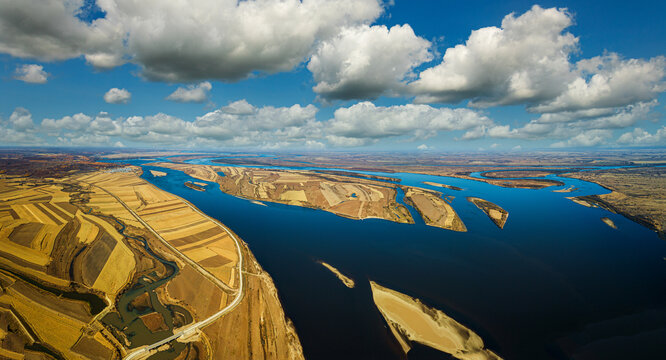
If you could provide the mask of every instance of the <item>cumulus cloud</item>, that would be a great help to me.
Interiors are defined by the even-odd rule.
[[[105,93],[104,98],[105,102],[112,104],[125,104],[129,102],[131,98],[131,93],[125,89],[111,88]]]
[[[636,128],[632,131],[624,133],[619,137],[617,141],[619,144],[636,145],[651,145],[662,144],[666,143],[666,126],[662,126],[653,134],[646,131],[641,128]]]
[[[17,107],[10,116],[9,121],[9,126],[13,129],[19,131],[29,131],[34,128],[34,124],[32,118],[32,114],[26,109],[21,107]]]
[[[41,125],[42,129],[49,131],[72,130],[76,130],[81,131],[85,129],[91,124],[92,118],[82,113],[80,113],[70,116],[66,116],[62,118],[58,119],[54,119],[48,118],[43,119]]]
[[[619,107],[640,102],[650,101],[666,90],[666,84],[664,80],[666,73],[666,59],[662,56],[647,60],[633,59],[623,60],[616,54],[607,55],[579,61],[576,65],[578,76],[568,84],[565,91],[552,100],[530,107],[530,111],[539,112],[549,112],[572,111],[584,109],[599,109]]]
[[[557,142],[552,144],[551,147],[559,148],[566,147],[588,147],[597,146],[605,143],[608,139],[612,137],[612,132],[609,130],[596,129],[598,130],[589,130],[578,134],[571,138],[566,141]]]
[[[386,107],[376,106],[370,102],[362,102],[346,108],[340,108],[335,111],[334,116],[326,125],[327,134],[335,136],[331,142],[343,144],[345,139],[359,139],[366,142],[376,139],[405,136],[415,139],[424,139],[434,136],[441,131],[463,130],[485,126],[493,123],[490,119],[473,110],[461,108],[456,109],[444,108],[437,108],[427,105],[418,105],[412,104]],[[353,144],[359,143],[347,140]]]
[[[41,59],[45,61],[69,59],[83,55],[90,55],[92,59],[88,59],[93,65],[97,65],[94,57],[105,57],[105,65],[116,66],[122,63],[120,51],[122,47],[123,33],[119,26],[105,19],[99,19],[89,24],[83,22],[76,16],[83,5],[83,0],[23,0],[19,1],[3,0],[0,3],[0,52],[9,54],[16,57]]]
[[[30,144],[37,143],[41,140],[39,138],[35,133],[35,129],[31,113],[25,108],[18,107],[13,111],[8,120],[0,119],[0,143],[7,144]]]
[[[487,27],[472,31],[466,43],[447,49],[440,64],[422,71],[416,80],[409,84],[410,91],[416,95],[416,102],[427,103],[437,102],[452,103],[470,99],[469,106],[483,107],[516,104],[525,104],[528,111],[536,113],[552,113],[551,121],[556,122],[560,119],[572,118],[585,119],[612,113],[627,106],[649,102],[666,90],[666,58],[661,56],[646,60],[640,59],[623,59],[620,55],[612,53],[572,63],[569,59],[578,46],[579,39],[565,30],[573,24],[572,15],[565,9],[544,9],[536,5],[517,18],[512,12],[504,18],[500,27]]]
[[[39,127],[35,128],[30,114],[27,110],[19,108],[13,113],[8,122],[10,128],[14,131],[33,131],[48,141],[54,140],[59,144],[80,145],[86,142],[106,145],[119,144],[154,144],[183,147],[188,146],[210,147],[223,146],[258,146],[267,148],[297,145],[313,149],[321,148],[326,145],[317,139],[322,139],[322,124],[314,118],[318,110],[314,105],[282,107],[256,107],[243,100],[239,100],[189,121],[170,115],[162,113],[146,116],[135,116],[112,118],[106,113],[101,113],[93,117],[81,113],[56,119],[48,118],[43,119]]]
[[[366,25],[344,29],[336,36],[321,43],[306,67],[313,73],[316,84],[313,90],[324,97],[334,99],[360,99],[375,98],[389,90],[395,90],[403,87],[402,79],[411,75],[412,69],[422,63],[431,60],[432,56],[429,50],[430,42],[415,35],[411,27],[406,24],[401,26],[397,25],[389,29],[385,26],[370,26]]]
[[[564,90],[567,79],[571,79],[569,55],[577,47],[578,39],[569,33],[562,32],[572,24],[572,18],[565,9],[544,9],[536,5],[518,18],[512,13],[504,18],[500,27],[487,27],[472,31],[466,43],[447,49],[440,64],[425,70],[419,74],[419,78],[411,84],[411,88],[418,102],[441,102],[454,103],[466,99],[472,99],[471,105],[485,106],[533,102],[555,97]]]
[[[203,103],[208,99],[209,93],[212,88],[211,83],[206,81],[195,85],[189,85],[185,87],[180,87],[176,89],[173,93],[166,97],[167,100],[178,102],[186,102]]]
[[[42,84],[46,83],[49,75],[46,71],[43,70],[43,66],[35,64],[24,64],[24,65],[17,67],[15,71],[15,79],[23,81],[27,83]]]
[[[640,103],[609,111],[565,112],[557,114],[545,114],[528,122],[522,126],[513,128],[509,125],[498,124],[494,123],[470,129],[460,137],[464,140],[471,140],[484,137],[495,138],[505,138],[530,140],[553,139],[568,139],[557,143],[553,146],[561,147],[582,146],[590,146],[604,144],[614,129],[620,129],[633,126],[641,121],[654,119],[654,114],[650,111],[659,104],[654,100],[646,103]]]
[[[175,82],[213,78],[227,80],[238,80],[257,72],[271,73],[290,70],[305,60],[317,41],[336,35],[341,28],[369,23],[378,17],[383,10],[380,0],[289,0],[281,1],[261,0],[247,1],[223,0],[200,0],[195,7],[187,2],[152,0],[106,0],[96,2],[105,16],[88,23],[76,17],[82,12],[83,0],[1,0],[0,5],[0,51],[17,57],[26,57],[47,60],[62,60],[82,56],[95,67],[111,68],[128,61],[138,63],[143,69],[143,75],[151,79]]]

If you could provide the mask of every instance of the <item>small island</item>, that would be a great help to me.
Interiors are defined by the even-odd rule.
[[[463,190],[462,188],[450,185],[439,183],[427,181],[424,181],[423,184],[429,185],[431,186],[440,187],[452,190],[459,191]]]
[[[502,230],[508,218],[509,213],[507,211],[495,204],[486,200],[475,197],[467,197],[467,200],[476,205],[480,209]]]
[[[163,177],[167,175],[167,173],[165,172],[154,170],[149,170],[152,176],[157,177]]]
[[[406,355],[412,347],[411,342],[414,341],[449,354],[458,359],[465,360],[502,360],[497,354],[485,348],[484,343],[480,336],[440,310],[427,306],[417,299],[370,281],[373,299],[377,307]]]
[[[602,217],[601,220],[607,225],[612,228],[617,230],[617,227],[615,223],[610,218],[606,217]]]
[[[198,183],[190,182],[192,181],[188,181],[184,183],[185,185],[186,186],[194,190],[199,191],[205,191],[205,188]]]
[[[349,288],[354,288],[355,284],[354,280],[342,274],[338,269],[327,263],[322,261],[319,261],[320,264],[330,271],[340,280],[341,280],[344,285]]]
[[[415,208],[422,217],[426,225],[461,232],[466,232],[467,228],[453,208],[442,196],[440,192],[414,187],[407,186],[402,186],[401,189],[405,192],[404,201]],[[447,198],[449,201],[453,198],[449,196]]]

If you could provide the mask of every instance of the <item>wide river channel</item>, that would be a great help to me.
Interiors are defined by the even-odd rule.
[[[538,190],[503,188],[477,181],[406,173],[368,173],[400,178],[402,184],[434,189],[455,197],[452,204],[469,230],[461,233],[426,226],[415,211],[410,208],[417,224],[400,224],[378,219],[350,220],[327,212],[292,206],[267,203],[265,207],[224,193],[212,182],[203,193],[184,186],[185,181],[198,181],[179,171],[144,166],[143,178],[162,189],[185,198],[207,214],[227,225],[247,243],[261,265],[273,277],[286,313],[295,325],[307,359],[401,359],[405,357],[372,300],[369,280],[419,299],[427,305],[441,310],[481,336],[487,347],[506,359],[662,359],[666,351],[666,242],[654,232],[622,216],[597,208],[589,208],[576,204],[565,197],[609,193],[606,189],[592,183],[552,175],[547,178],[561,180],[566,185]],[[500,229],[480,210],[466,200],[466,196],[475,196],[496,203],[510,213],[504,229]],[[452,359],[448,355],[416,344],[407,359]],[[356,288],[348,289],[330,272],[319,264],[319,260],[325,261],[356,281]],[[426,180],[461,187],[462,192],[423,185]],[[608,216],[617,226],[617,231],[600,220]],[[573,193],[556,193],[551,190],[578,187]],[[152,177],[150,169],[166,172],[166,177]],[[190,163],[224,165],[198,158]],[[141,166],[148,160],[121,161]]]

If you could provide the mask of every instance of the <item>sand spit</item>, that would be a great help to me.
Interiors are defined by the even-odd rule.
[[[467,228],[449,203],[443,199],[440,192],[414,187],[406,186],[402,186],[403,191],[405,192],[404,201],[414,207],[422,217],[427,225],[462,232],[466,232]]]
[[[462,188],[450,185],[440,183],[425,181],[422,183],[424,184],[432,186],[440,187],[452,190],[460,191],[463,190]]]
[[[562,189],[554,190],[551,192],[561,193],[565,193],[572,192],[578,189],[572,185],[567,188]]]
[[[467,200],[476,205],[480,209],[502,230],[508,218],[509,213],[507,211],[495,204],[486,200],[475,197],[467,197]]]
[[[474,332],[439,310],[426,306],[419,300],[393,290],[389,289],[370,281],[374,301],[398,341],[406,354],[411,348],[411,342],[414,341],[452,355],[457,359],[466,360],[500,360],[501,358],[493,352],[484,348],[483,340]]]
[[[565,197],[568,199],[578,204],[583,206],[592,208],[594,207],[598,207],[597,205],[589,202],[578,197]]]
[[[601,219],[605,224],[614,229],[617,229],[617,227],[616,225],[610,218],[606,217],[602,217]]]
[[[151,174],[155,177],[163,177],[167,175],[167,173],[165,172],[153,170],[149,170]]]
[[[341,280],[343,284],[349,288],[354,288],[355,284],[354,280],[342,274],[338,269],[327,263],[322,261],[319,261],[319,263],[329,270],[337,277]]]

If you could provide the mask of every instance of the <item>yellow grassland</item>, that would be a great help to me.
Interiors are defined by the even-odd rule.
[[[83,357],[69,350],[78,340],[87,324],[51,309],[31,300],[31,299],[8,287],[6,293],[0,296],[0,301],[11,305],[21,316],[35,332],[39,338],[63,354],[68,359],[84,359]]]
[[[18,353],[2,348],[0,348],[0,359],[7,358],[5,359],[17,360],[21,360],[25,358],[24,354]],[[0,340],[4,339],[0,336]]]
[[[76,236],[79,241],[85,244],[89,244],[96,238],[99,233],[99,228],[95,225],[86,219],[84,215],[81,212],[77,212],[76,216],[80,222],[80,227],[78,232]]]
[[[116,295],[129,280],[130,280],[135,268],[136,264],[132,251],[120,240],[113,249],[95,282],[92,287],[110,294]]]

